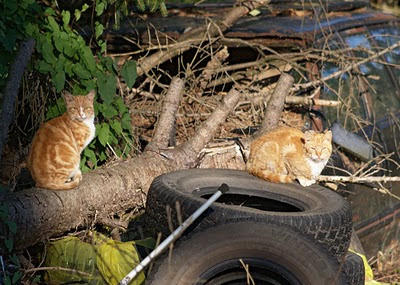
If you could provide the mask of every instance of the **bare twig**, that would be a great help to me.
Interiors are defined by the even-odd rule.
[[[73,269],[61,267],[41,267],[37,268],[33,268],[25,270],[24,269],[24,273],[28,273],[32,272],[48,270],[57,270],[64,271],[72,273],[77,274],[84,276],[92,276],[92,274],[85,272]]]
[[[360,177],[356,176],[329,176],[321,175],[318,177],[318,181],[323,182],[345,182],[352,183],[383,182],[383,183],[390,182],[398,182],[400,181],[400,177],[398,176],[391,177],[385,176],[364,176]]]

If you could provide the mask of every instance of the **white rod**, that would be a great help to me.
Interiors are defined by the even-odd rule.
[[[215,193],[198,209],[186,220],[172,233],[157,247],[138,265],[125,277],[119,282],[119,285],[128,285],[144,268],[150,264],[150,262],[158,256],[185,231],[185,229],[191,225],[205,210],[209,208],[211,204],[217,200],[220,196],[229,190],[229,187],[224,182]]]

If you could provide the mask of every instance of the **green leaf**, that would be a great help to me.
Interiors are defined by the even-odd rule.
[[[72,66],[73,66],[71,62],[72,61],[67,60],[65,63],[64,68],[66,74],[71,77],[73,76]]]
[[[54,104],[49,107],[48,110],[46,114],[45,120],[48,120],[58,116],[66,111],[66,110],[63,97],[59,97]]]
[[[104,146],[106,146],[107,143],[109,138],[110,133],[110,129],[108,124],[103,123],[99,129],[98,132],[98,136],[100,143]]]
[[[10,259],[13,263],[19,267],[20,266],[20,262],[17,256],[15,255],[17,254],[12,254],[11,256],[10,254]]]
[[[49,7],[45,9],[44,14],[47,16],[54,16],[56,14],[54,10],[51,8]]]
[[[18,7],[17,1],[6,1],[4,2],[3,2],[7,12],[7,16],[8,15],[14,14],[17,11]]]
[[[101,2],[97,4],[95,9],[96,13],[96,16],[100,16],[104,11],[106,8],[106,7],[105,3]]]
[[[101,161],[105,161],[107,158],[106,154],[104,153],[106,152],[100,152],[99,159]]]
[[[54,32],[58,32],[59,34],[60,30],[59,27],[57,23],[54,18],[55,17],[49,16],[48,17],[48,21],[50,26]]]
[[[42,44],[41,53],[45,61],[50,64],[55,64],[57,60],[53,52],[53,47],[51,43],[47,40],[45,40]]]
[[[91,170],[88,166],[84,165],[82,165],[81,169],[83,173],[85,173]]]
[[[85,87],[86,91],[88,92],[96,88],[96,83],[92,80],[88,79],[90,80],[81,80],[81,84]]]
[[[62,18],[64,25],[64,26],[68,26],[68,25],[70,21],[70,12],[67,10],[63,10],[62,13]]]
[[[83,4],[81,11],[81,12],[85,12],[89,7],[89,5],[85,3],[86,4]]]
[[[65,82],[65,72],[63,71],[58,71],[55,76],[52,77],[52,81],[55,87],[57,92],[61,92],[64,88]]]
[[[0,42],[7,51],[12,52],[14,51],[15,44],[16,40],[16,36],[17,32],[13,29],[7,33],[6,36],[0,37]]]
[[[12,251],[13,247],[14,244],[12,239],[6,239],[8,238],[4,239],[4,242],[7,248],[10,252]]]
[[[12,234],[16,234],[17,228],[17,226],[15,222],[10,220],[7,220],[6,222],[9,229]]]
[[[110,124],[113,130],[114,129],[116,133],[116,134],[121,135],[122,133],[122,127],[120,122],[118,121],[112,121],[114,122],[110,122],[112,123]]]
[[[107,48],[106,42],[102,42],[100,45],[101,50],[99,51],[102,53],[104,53],[106,50],[106,46]]]
[[[75,9],[74,14],[76,21],[78,21],[80,19],[81,15],[81,11],[77,9]]]
[[[97,165],[97,160],[96,155],[93,150],[89,149],[90,148],[85,148],[84,153],[84,155],[90,159],[93,163],[93,164]]]
[[[18,272],[15,272],[12,279],[12,283],[15,284],[22,278],[22,272],[20,271],[16,271]]]
[[[114,61],[111,57],[107,56],[108,57],[101,57],[101,61],[109,72],[112,73],[114,73],[115,72],[114,67]]]
[[[37,68],[39,72],[44,73],[44,74],[49,72],[53,70],[53,69],[52,65],[51,65],[47,63],[43,60],[38,60],[37,63]]]
[[[97,21],[95,23],[95,36],[97,40],[103,33],[104,31],[104,26]]]
[[[128,87],[128,88],[132,88],[133,84],[134,84],[137,77],[137,72],[136,61],[131,60],[126,62],[125,63],[122,69],[121,74],[125,81]]]
[[[97,81],[98,91],[103,101],[107,104],[111,104],[115,95],[116,85],[116,80],[115,76],[111,75],[103,75],[99,77],[98,77]]]
[[[54,44],[57,50],[61,53],[62,53],[64,48],[64,44],[63,42],[58,36],[54,35],[53,38]]]
[[[125,104],[122,98],[120,97],[118,97],[114,102],[115,105],[117,106],[119,114],[121,114],[121,115],[129,111],[128,110],[128,109]]]
[[[82,58],[88,70],[93,72],[94,71],[96,67],[96,63],[92,52],[90,48],[91,47],[85,46],[83,49],[83,51]]]
[[[123,116],[121,122],[122,120],[122,125],[123,129],[127,130],[131,132],[132,129],[131,120],[129,113],[125,113]]]
[[[118,113],[116,109],[112,106],[104,103],[100,105],[100,110],[103,115],[106,119],[109,119],[114,117],[119,114]]]
[[[6,276],[3,280],[5,285],[11,285],[11,283],[12,285],[11,280],[9,276]]]
[[[79,77],[83,79],[89,79],[91,77],[91,73],[79,63],[75,63],[77,64],[74,64],[73,68],[72,68],[75,74]]]
[[[32,36],[38,32],[39,32],[38,26],[36,24],[28,23],[27,23],[25,27],[25,30],[28,36]]]

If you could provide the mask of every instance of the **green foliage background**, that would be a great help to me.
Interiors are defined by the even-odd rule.
[[[30,68],[48,76],[57,93],[65,89],[76,95],[81,94],[87,94],[90,90],[95,89],[97,93],[95,106],[96,118],[96,137],[88,147],[83,152],[81,164],[83,172],[95,168],[100,164],[107,160],[107,147],[112,148],[117,156],[124,157],[130,153],[133,145],[132,128],[128,109],[121,97],[116,95],[117,91],[117,76],[121,77],[130,89],[136,81],[136,61],[128,61],[119,69],[113,59],[105,55],[106,43],[102,37],[105,28],[101,22],[101,16],[107,11],[114,14],[114,27],[118,27],[122,17],[129,14],[128,5],[134,3],[141,11],[148,7],[152,12],[159,9],[162,13],[166,13],[165,3],[161,0],[142,1],[110,0],[87,0],[77,9],[72,12],[60,9],[55,0],[48,7],[41,0],[8,0],[0,2],[0,89],[4,88],[9,66],[20,42],[29,36],[36,40],[35,54]],[[94,32],[89,44],[74,28],[85,17],[91,19],[91,27]],[[60,95],[56,102],[48,102],[46,120],[50,119],[64,112],[63,100]]]

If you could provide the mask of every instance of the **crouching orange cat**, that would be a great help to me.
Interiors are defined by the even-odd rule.
[[[246,166],[248,172],[260,178],[273,182],[290,183],[297,179],[302,186],[308,186],[314,184],[331,156],[332,150],[332,134],[330,130],[323,133],[317,133],[313,131],[307,131],[304,133],[294,128],[283,126],[257,138],[251,145],[249,159]]]
[[[94,116],[94,110],[93,105],[95,93],[93,89],[87,96],[74,96],[68,92],[64,92],[63,96],[66,104],[66,113],[47,122],[40,126],[33,140],[28,159],[27,165],[33,179],[38,187],[56,190],[67,190],[77,187],[82,179],[82,175],[79,168],[80,162],[80,155],[83,149],[91,142],[95,135]]]

